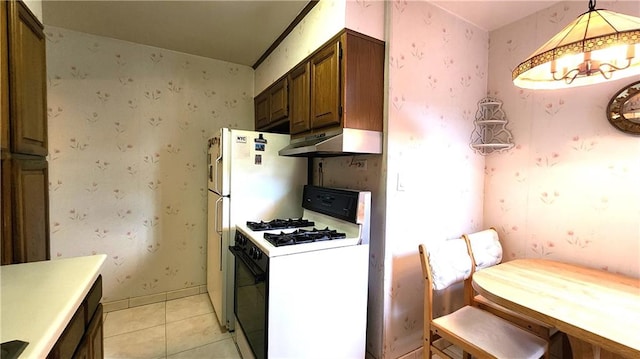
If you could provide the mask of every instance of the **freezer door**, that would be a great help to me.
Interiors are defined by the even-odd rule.
[[[226,272],[228,256],[229,234],[225,227],[228,227],[229,213],[229,198],[220,196],[212,191],[208,191],[208,229],[207,252],[207,290],[218,319],[221,326],[227,326],[228,299]]]
[[[219,151],[218,146],[219,148],[219,137],[213,137],[208,140],[207,166],[208,166],[207,176],[208,188],[211,191],[213,191],[215,186],[214,183],[214,163],[215,157]]]
[[[231,224],[243,223],[247,221],[270,220],[276,218],[298,217],[302,215],[301,205],[303,188],[307,178],[307,158],[287,157],[279,156],[277,152],[289,143],[289,135],[236,130],[231,130],[230,152],[231,161]]]
[[[209,165],[209,189],[222,196],[228,196],[230,192],[230,150],[229,146],[230,130],[226,128],[221,128],[217,137],[210,138],[209,143],[208,159]]]

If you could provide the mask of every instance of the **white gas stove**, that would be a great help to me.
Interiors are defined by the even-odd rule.
[[[304,186],[302,218],[249,222],[236,226],[235,245],[229,248],[236,258],[235,303],[238,337],[245,343],[238,342],[244,358],[295,358],[364,357],[367,308],[368,265],[371,194],[367,192],[310,186]],[[332,344],[318,346],[318,341]]]

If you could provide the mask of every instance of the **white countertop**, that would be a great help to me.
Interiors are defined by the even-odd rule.
[[[106,254],[91,256],[0,266],[0,343],[15,340],[21,340],[29,343],[19,358],[45,358],[53,347],[100,273]]]

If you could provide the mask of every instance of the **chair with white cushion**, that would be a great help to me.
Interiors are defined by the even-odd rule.
[[[457,238],[430,245],[429,249],[423,244],[419,244],[419,251],[425,283],[424,290],[424,359],[431,359],[434,353],[443,358],[452,358],[445,349],[446,343],[452,344],[462,349],[464,358],[501,358],[536,359],[542,357],[548,350],[548,343],[543,339],[491,313],[472,306],[472,298],[471,277],[474,267],[467,242],[462,238]],[[460,281],[464,283],[464,306],[454,312],[434,318],[432,305],[435,291],[443,290]]]
[[[472,258],[474,265],[474,271],[478,271],[501,263],[503,252],[498,233],[493,226],[488,229],[469,234],[462,235],[471,250]],[[488,311],[513,323],[551,343],[553,336],[558,333],[557,329],[553,327],[535,319],[513,311],[493,302],[478,293],[473,296],[473,305],[481,309]],[[548,351],[544,358],[549,358]]]

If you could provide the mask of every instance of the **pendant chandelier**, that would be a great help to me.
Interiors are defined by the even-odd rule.
[[[612,79],[618,79],[640,75],[640,18],[595,8],[596,4],[595,0],[589,0],[589,11],[580,16],[542,46],[512,71],[513,83],[519,87],[531,89],[554,89],[587,85],[603,82]]]

